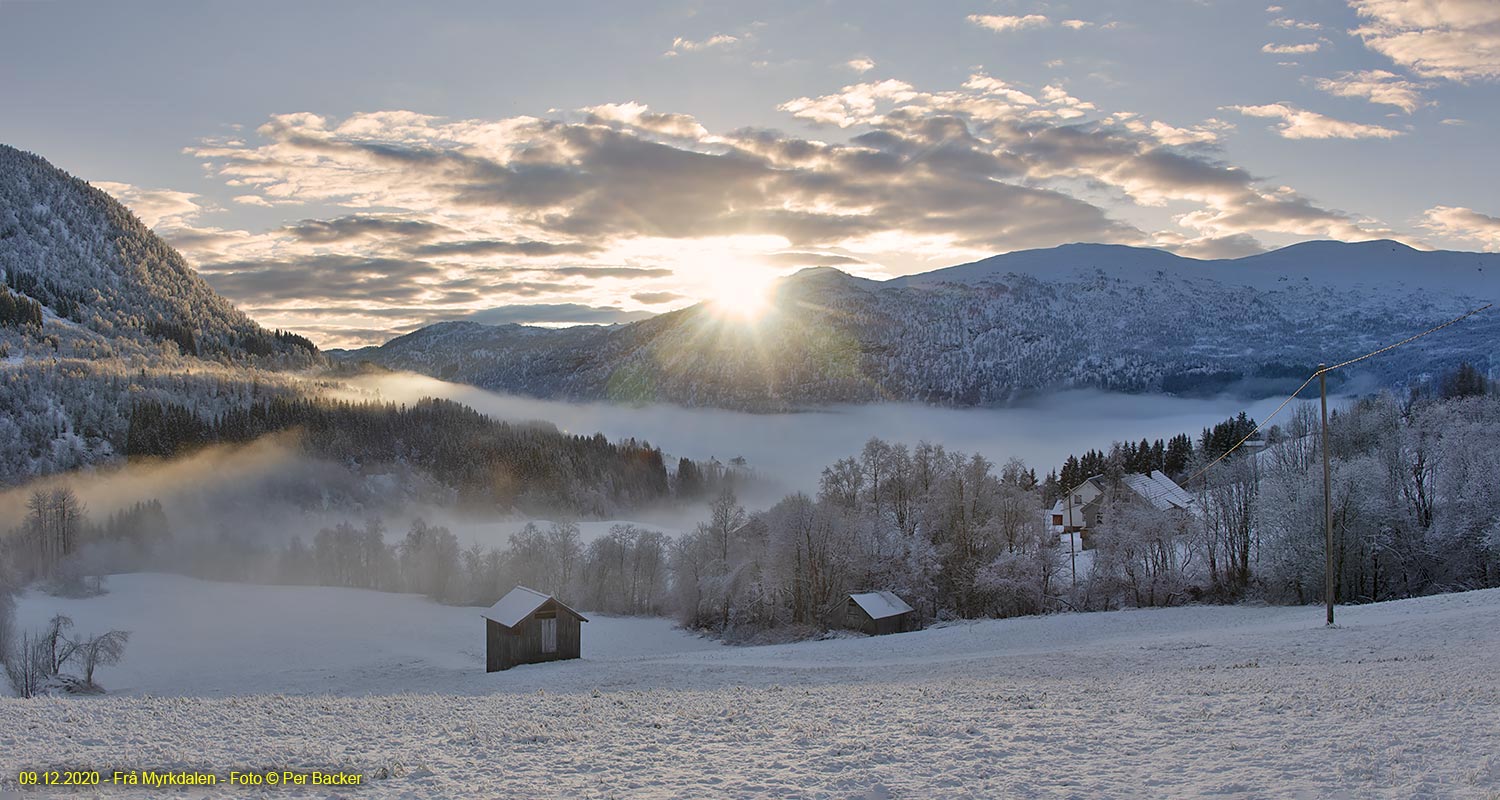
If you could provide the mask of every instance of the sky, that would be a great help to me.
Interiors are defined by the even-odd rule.
[[[1234,257],[1309,239],[1396,239],[1418,247],[1499,251],[1500,3],[1489,0],[1042,2],[604,2],[95,2],[0,0],[0,141],[35,152],[119,198],[186,256],[211,284],[265,325],[303,331],[324,347],[365,346],[443,319],[557,325],[625,322],[709,299],[751,296],[774,277],[819,264],[874,278],[921,272],[1004,252],[1083,241],[1157,247],[1196,257]]]

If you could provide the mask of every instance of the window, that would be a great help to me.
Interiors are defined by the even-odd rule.
[[[541,628],[542,646],[542,652],[546,654],[556,653],[558,648],[557,621],[556,616],[550,618],[546,618],[539,620]]]

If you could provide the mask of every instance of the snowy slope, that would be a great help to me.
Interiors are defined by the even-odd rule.
[[[441,608],[416,598],[346,590],[222,585],[169,576],[116,576],[105,598],[67,602],[27,594],[21,605],[27,623],[66,609],[85,631],[128,623],[136,630],[126,664],[100,675],[122,693],[98,699],[0,700],[0,792],[23,766],[351,769],[369,777],[361,797],[1229,797],[1493,797],[1500,788],[1500,691],[1492,676],[1500,648],[1500,589],[1341,609],[1339,629],[1324,629],[1318,608],[1201,607],[986,621],[880,638],[857,637],[760,648],[726,648],[673,631],[664,621],[596,618],[585,626],[583,660],[482,674],[478,609]],[[277,797],[332,795],[279,789]],[[104,796],[148,796],[106,788]]]

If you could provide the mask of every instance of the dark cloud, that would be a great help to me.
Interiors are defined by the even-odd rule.
[[[868,263],[860,259],[841,255],[810,252],[782,252],[764,255],[763,258],[770,263],[787,266],[821,266],[858,265]]]
[[[423,220],[382,216],[352,215],[325,220],[308,219],[286,226],[284,231],[299,241],[318,244],[344,242],[349,240],[375,236],[399,237],[409,241],[424,241],[451,231],[445,226]]]
[[[632,321],[655,316],[649,311],[628,311],[614,306],[593,306],[572,303],[553,304],[509,305],[481,311],[469,315],[466,319],[487,324],[504,324],[508,323],[529,324],[545,323],[560,324],[612,324]]]
[[[685,296],[674,292],[664,291],[658,291],[654,292],[639,292],[631,295],[631,298],[643,304],[653,305],[666,303],[681,299],[685,299]]]
[[[422,279],[437,280],[442,277],[441,272],[426,262],[386,258],[339,255],[313,255],[294,260],[278,261],[232,261],[206,265],[199,269],[214,288],[239,302],[264,304],[292,300],[324,300],[356,301],[386,304],[412,302],[428,290],[417,282]]]
[[[550,274],[577,277],[604,278],[634,278],[639,279],[670,276],[674,274],[673,270],[664,268],[645,268],[614,266],[565,266],[545,269]]]
[[[460,255],[467,256],[498,255],[516,255],[532,257],[564,255],[584,255],[598,252],[601,248],[596,245],[574,242],[551,242],[524,240],[511,241],[503,240],[468,240],[464,241],[446,241],[423,245],[412,250],[413,255],[426,256]]]

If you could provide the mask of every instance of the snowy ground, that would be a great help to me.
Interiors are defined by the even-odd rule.
[[[1184,797],[1500,797],[1500,589],[1343,609],[1337,630],[1321,627],[1321,608],[1206,607],[1017,619],[948,626],[911,634],[752,648],[728,648],[677,632],[665,621],[595,617],[584,629],[584,660],[482,674],[479,610],[440,607],[415,597],[336,589],[242,586],[155,575],[114,577],[107,597],[71,602],[30,593],[21,601],[22,622],[34,626],[56,610],[71,614],[82,632],[124,627],[135,631],[125,665],[100,671],[110,697],[0,701],[0,795],[23,768],[348,769],[371,777],[347,797]],[[173,796],[322,796],[330,793],[280,788],[175,790]]]

